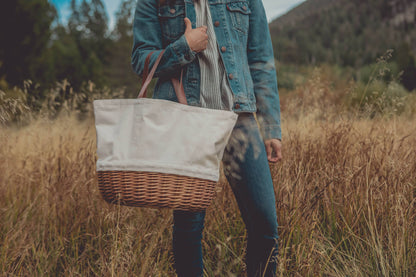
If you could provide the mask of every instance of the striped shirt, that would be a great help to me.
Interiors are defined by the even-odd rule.
[[[233,102],[233,93],[228,82],[228,78],[226,76],[225,68],[221,58],[212,21],[208,0],[198,0],[194,2],[196,17],[196,26],[199,27],[203,25],[207,26],[208,43],[206,49],[198,54],[201,76],[201,86],[200,97],[201,107],[225,110],[232,110]]]

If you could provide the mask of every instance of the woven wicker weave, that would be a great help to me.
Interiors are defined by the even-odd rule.
[[[202,179],[171,174],[148,172],[126,171],[97,171],[98,177],[99,189],[104,199],[110,203],[138,207],[171,208],[178,210],[197,211],[207,209],[215,195],[215,190],[216,182]]]
[[[159,172],[134,171],[105,168],[97,171],[99,188],[104,199],[109,203],[137,207],[170,208],[178,210],[195,211],[200,211],[209,207],[215,195],[216,180],[212,169],[218,167],[220,159],[220,148],[225,146],[234,125],[237,119],[237,115],[231,111],[213,111],[207,114],[207,109],[202,109],[197,113],[204,116],[203,121],[214,123],[221,121],[223,128],[217,124],[210,124],[215,127],[213,132],[217,133],[221,136],[208,136],[214,140],[209,142],[209,146],[214,145],[213,149],[218,151],[212,151],[196,157],[207,159],[212,162],[203,165],[205,169],[210,169],[202,176],[211,176],[204,179],[164,173],[166,168],[161,167]],[[132,119],[130,112],[122,114],[115,107],[120,107],[120,99],[114,103],[108,100],[94,100],[94,107],[97,131],[97,148],[102,147],[99,153],[103,154],[103,158],[112,161],[114,157],[110,153],[115,153],[115,161],[120,162],[119,157],[126,158],[124,154],[117,153],[117,143],[125,143],[118,140],[109,144],[108,141],[120,136],[123,132],[118,129],[120,128],[129,134],[133,127],[141,130],[140,136],[148,135],[155,137],[159,132],[152,124],[158,121],[151,123],[152,127],[147,126],[125,125],[121,124],[127,115]],[[143,83],[138,98],[145,99],[147,88],[154,75],[157,67],[163,56],[164,49],[159,54],[150,72],[149,71],[150,57],[154,51],[150,52],[146,57],[142,79]],[[188,105],[182,82],[183,70],[180,75],[180,81],[172,77],[172,82],[179,104]],[[187,127],[187,132],[174,132],[176,147],[181,146],[184,140],[189,143],[189,137],[195,137],[188,130],[198,131],[198,128]],[[157,140],[147,138],[143,143],[148,149],[160,148],[157,144]],[[196,160],[194,156],[194,159],[180,160],[179,166],[186,167]],[[182,115],[186,112],[183,105],[179,110],[176,103],[172,103],[176,111],[180,111]],[[143,152],[137,151],[132,162],[143,159],[138,157]],[[162,164],[166,165],[165,156],[158,155],[158,159],[162,159]],[[165,121],[170,114],[162,113]],[[109,132],[117,132],[116,136],[109,136]],[[200,140],[195,139],[196,145],[200,146]],[[158,105],[166,105],[165,99]],[[110,114],[116,117],[108,120]],[[182,122],[189,125],[189,119]],[[145,116],[155,116],[153,112]],[[168,156],[168,162],[173,163],[169,159],[173,156]],[[167,136],[171,133],[163,134],[159,136]],[[180,170],[175,169],[180,174],[184,173]],[[134,105],[142,102],[133,101]],[[125,113],[127,105],[122,108]],[[128,101],[123,99],[123,105]],[[138,148],[136,143],[132,148]],[[189,114],[183,118],[190,118]],[[100,134],[103,129],[107,130]],[[147,111],[143,107],[142,111]],[[110,113],[105,116],[105,112]],[[102,140],[98,139],[101,135]],[[104,142],[101,146],[100,141]],[[168,172],[172,172],[171,168]]]

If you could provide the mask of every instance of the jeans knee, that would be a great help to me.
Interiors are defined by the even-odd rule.
[[[257,237],[262,237],[266,239],[277,239],[279,238],[278,233],[278,225],[277,220],[274,216],[262,217],[258,216],[257,219],[252,221],[250,225],[247,229],[249,235]]]
[[[204,226],[205,211],[200,212],[178,211],[174,210],[174,224],[173,228],[174,232],[197,233],[202,233]]]

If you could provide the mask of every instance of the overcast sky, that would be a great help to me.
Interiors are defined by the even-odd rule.
[[[289,0],[291,1],[283,0],[263,0],[263,2],[266,12],[267,16],[269,20],[270,21],[275,18],[287,12],[287,11],[305,1],[303,0]]]
[[[305,0],[263,0],[264,5],[266,12],[269,21],[283,14],[289,10],[293,7],[303,2]],[[119,0],[103,0],[105,4],[110,20],[110,25],[113,26],[114,22],[114,15],[121,1]],[[69,13],[69,6],[70,0],[49,0],[57,6],[60,13],[63,18],[67,17]]]

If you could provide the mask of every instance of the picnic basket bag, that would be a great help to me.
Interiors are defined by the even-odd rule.
[[[215,187],[219,177],[220,163],[226,146],[237,119],[237,114],[232,111],[216,110],[187,105],[181,74],[180,80],[172,78],[171,80],[179,103],[167,100],[146,98],[147,88],[164,53],[162,49],[149,74],[148,69],[152,52],[146,58],[143,79],[143,83],[138,99],[113,99],[97,100],[93,101],[97,142],[97,161],[96,166],[99,190],[103,198],[110,203],[136,207],[169,208],[180,210],[197,211],[206,209],[212,201],[215,195]]]

